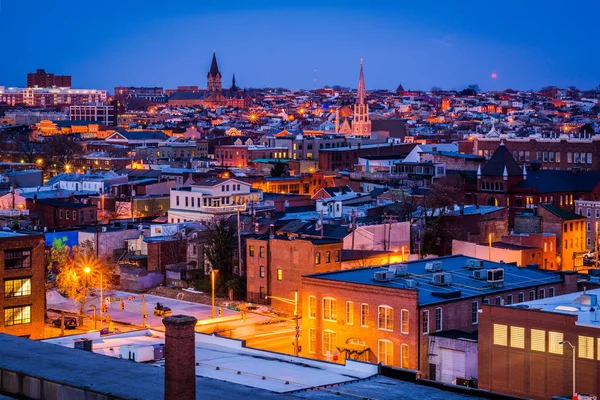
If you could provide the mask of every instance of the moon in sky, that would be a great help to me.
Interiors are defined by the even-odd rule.
[[[491,77],[492,79],[496,79],[497,77],[497,73],[493,72],[492,74],[491,72]]]

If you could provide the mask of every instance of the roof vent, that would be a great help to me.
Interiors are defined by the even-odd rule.
[[[392,272],[387,270],[385,271],[378,271],[374,273],[374,277],[373,279],[378,282],[385,282],[393,280],[395,276],[394,272]]]
[[[429,262],[425,264],[425,271],[428,272],[438,272],[442,271],[442,262],[440,261],[435,261],[433,262]]]
[[[467,259],[466,267],[467,269],[476,270],[483,269],[484,265],[484,261],[479,259],[469,259],[468,261]]]
[[[405,282],[405,288],[410,289],[414,289],[416,286],[416,281],[413,279],[407,279]]]
[[[487,271],[480,269],[478,270],[473,270],[472,275],[473,278],[477,280],[487,280]]]
[[[491,269],[487,270],[487,282],[494,284],[504,282],[504,269],[502,268],[498,268],[494,269]]]
[[[441,273],[436,273],[433,275],[432,282],[434,285],[441,286],[447,286],[451,284],[452,282],[452,277],[451,273],[445,272],[439,272]]]
[[[389,265],[388,271],[394,273],[395,278],[396,277],[404,277],[408,275],[408,265],[404,264],[397,264],[393,265]]]
[[[580,303],[582,306],[591,307],[596,307],[598,303],[597,302],[597,296],[594,294],[583,294],[579,296]]]

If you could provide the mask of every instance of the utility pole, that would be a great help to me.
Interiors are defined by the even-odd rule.
[[[351,249],[354,250],[355,248],[355,239],[356,221],[356,211],[357,210],[353,209],[352,214],[352,245]]]
[[[387,213],[384,214],[383,225],[383,246],[385,252],[387,250],[386,235],[386,229]]]
[[[598,268],[599,254],[598,255],[599,245],[598,241],[599,237],[599,233],[598,226],[599,221],[596,221],[595,232],[596,232],[594,244],[595,262],[594,268]]]
[[[240,215],[240,211],[238,206],[237,215],[237,220],[238,240],[238,275],[240,276],[244,275],[242,273],[242,251],[241,242]]]
[[[321,208],[320,215],[320,231],[321,231],[320,235],[321,239],[323,238],[324,234],[324,224],[323,215],[323,211]]]
[[[145,294],[142,294],[142,327],[145,328],[146,326],[147,311],[146,310],[146,303]]]
[[[388,251],[390,247],[391,249],[391,237],[392,221],[393,219],[391,215],[389,217],[388,235]]]

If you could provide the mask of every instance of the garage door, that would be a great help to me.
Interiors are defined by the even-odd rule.
[[[456,377],[465,377],[465,352],[441,348],[441,381],[445,383],[450,383],[456,379]]]

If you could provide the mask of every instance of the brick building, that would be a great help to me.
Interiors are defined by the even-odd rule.
[[[585,137],[578,135],[561,134],[557,137],[543,137],[539,135],[533,135],[523,138],[512,137],[507,135],[500,135],[496,137],[488,137],[484,135],[473,135],[473,154],[490,158],[502,142],[520,164],[530,165],[535,160],[539,161],[543,169],[569,170],[575,168],[596,170],[600,169],[600,136]]]
[[[597,247],[597,237],[600,231],[600,201],[582,200],[575,200],[574,205],[575,211],[577,214],[586,218],[586,249],[591,250]]]
[[[382,362],[389,365],[418,370],[433,381],[440,372],[440,365],[429,365],[429,333],[453,330],[472,332],[478,329],[479,310],[483,304],[510,304],[577,291],[577,276],[512,266],[456,255],[434,259],[412,261],[397,265],[395,271],[384,268],[364,268],[302,276],[302,340],[303,356],[341,361],[348,357],[370,362]]]
[[[284,147],[275,147],[271,148],[262,146],[244,145],[219,145],[221,146],[216,146],[214,156],[217,163],[222,166],[229,166],[233,167],[244,168],[248,166],[248,162],[259,159],[284,160],[288,158],[288,150]]]
[[[3,310],[3,317],[0,321],[0,332],[12,335],[29,337],[33,339],[43,339],[44,329],[45,307],[45,252],[43,235],[25,235],[9,232],[0,232],[0,250],[2,254],[0,258],[0,272],[2,280],[1,306]]]
[[[313,196],[322,188],[327,188],[335,186],[335,175],[327,174],[323,172],[315,172],[295,176],[285,177],[264,177],[252,180],[252,188],[261,190],[266,193],[300,194]]]
[[[328,271],[338,270],[342,269],[342,241],[326,239],[290,238],[281,236],[270,238],[266,236],[251,238],[246,239],[247,289],[248,301],[260,304],[269,304],[287,314],[292,314],[294,306],[265,298],[269,296],[276,296],[286,298],[293,298],[295,289],[299,291],[299,304],[297,309],[301,309],[302,275]]]
[[[554,396],[563,396],[571,398],[572,386],[573,351],[576,353],[575,367],[576,385],[575,389],[577,393],[600,394],[600,319],[597,300],[600,295],[600,289],[595,289],[588,292],[579,292],[553,298],[528,302],[512,307],[484,306],[480,315],[479,328],[479,388],[525,398],[540,399],[548,399]],[[564,341],[572,344],[574,349],[566,343],[560,344]]]
[[[37,199],[27,199],[27,208],[30,212],[31,218],[38,223],[49,228],[85,225],[93,224],[97,222],[97,207],[92,204],[77,203],[64,200],[52,199]]]
[[[27,87],[30,88],[34,87],[47,88],[57,87],[66,88],[71,88],[71,76],[66,75],[62,76],[51,73],[47,73],[44,69],[37,69],[35,73],[27,73]]]
[[[87,89],[55,88],[42,88],[38,87],[22,88],[8,88],[0,85],[0,102],[4,102],[10,105],[14,105],[23,103],[27,106],[40,107],[54,107],[64,105],[81,105],[102,103],[107,101],[107,90]]]

